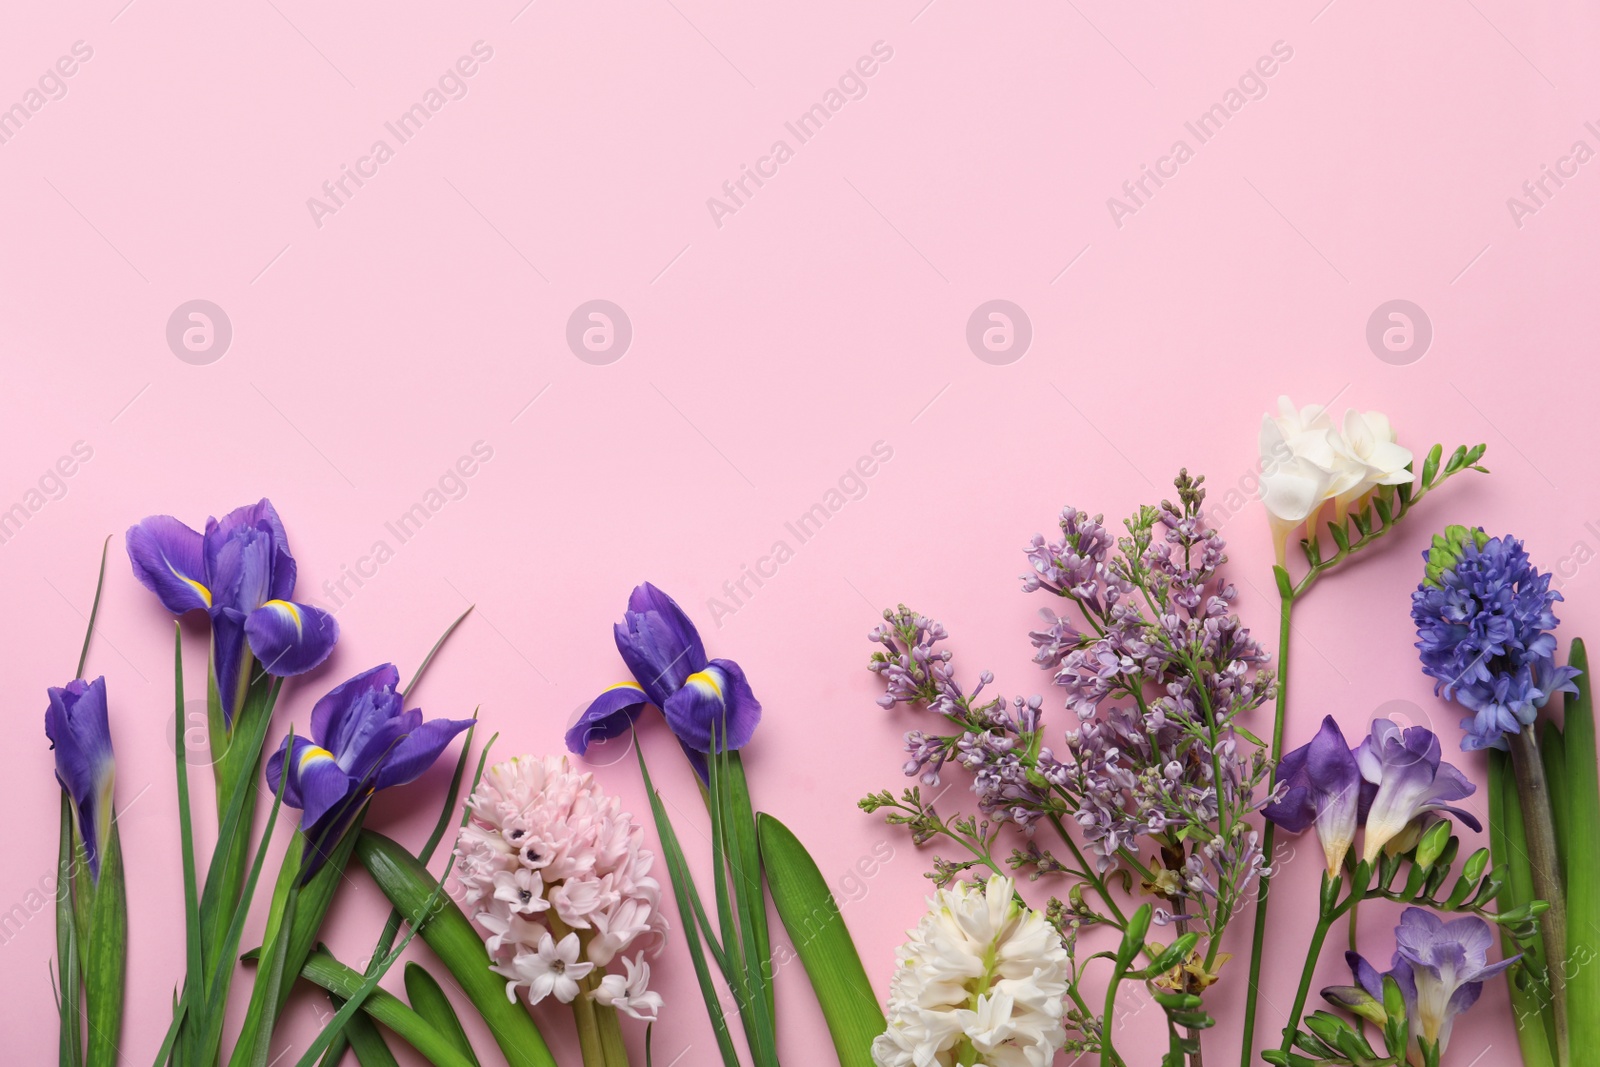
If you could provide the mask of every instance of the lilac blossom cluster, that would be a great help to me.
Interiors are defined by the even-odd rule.
[[[1067,731],[1068,771],[1065,789],[1075,802],[1074,816],[1103,867],[1135,848],[1137,837],[1152,836],[1168,857],[1182,853],[1171,847],[1179,834],[1202,843],[1185,858],[1181,876],[1189,893],[1223,902],[1236,898],[1264,863],[1256,832],[1244,817],[1261,803],[1257,793],[1268,773],[1259,744],[1235,730],[1235,720],[1274,697],[1273,676],[1260,668],[1269,658],[1230,608],[1236,591],[1216,573],[1225,559],[1223,540],[1203,522],[1204,490],[1184,473],[1176,480],[1180,503],[1141,508],[1115,546],[1101,521],[1069,507],[1062,513],[1060,541],[1035,538],[1027,554],[1033,570],[1023,578],[1024,590],[1049,592],[1074,604],[1077,619],[1055,615],[1048,626],[1031,634],[1039,666],[1052,671],[1079,723]]]
[[[1179,911],[1159,918],[1200,921],[1209,938],[1221,932],[1253,879],[1267,872],[1257,830],[1248,818],[1265,802],[1268,765],[1259,740],[1234,724],[1274,696],[1274,678],[1260,667],[1270,658],[1231,610],[1235,589],[1217,575],[1225,559],[1223,540],[1203,522],[1201,481],[1184,473],[1177,478],[1178,502],[1144,507],[1126,522],[1127,535],[1114,539],[1101,519],[1070,507],[1063,510],[1058,541],[1035,537],[1026,552],[1030,565],[1023,587],[1072,602],[1071,616],[1049,612],[1047,626],[1031,634],[1037,661],[1065,691],[1072,722],[1054,751],[1042,722],[1042,700],[985,695],[993,676],[985,671],[970,692],[956,678],[943,625],[901,607],[869,635],[880,646],[869,666],[886,684],[881,706],[912,705],[936,713],[941,725],[907,733],[905,773],[933,786],[951,760],[969,772],[981,811],[994,822],[1016,824],[1031,835],[1040,819],[1049,819],[1064,835],[1067,820],[1075,823],[1100,879],[1114,866],[1127,866]],[[1140,855],[1147,840],[1156,855]]]

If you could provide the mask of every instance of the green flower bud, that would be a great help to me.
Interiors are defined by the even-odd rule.
[[[1452,570],[1461,559],[1468,540],[1480,549],[1490,539],[1482,529],[1472,529],[1459,525],[1451,525],[1441,534],[1435,535],[1427,555],[1424,583],[1436,587],[1441,587],[1440,577],[1444,572]]]

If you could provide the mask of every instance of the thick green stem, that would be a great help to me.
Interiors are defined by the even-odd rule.
[[[628,1067],[629,1061],[622,1034],[617,1010],[613,1006],[596,1004],[595,1012],[599,1027],[601,1042],[606,1058],[607,1067]]]
[[[1241,1067],[1251,1067],[1252,1062],[1259,987],[1271,875],[1259,878],[1242,1038]],[[1293,594],[1283,595],[1283,587],[1288,575],[1280,574],[1280,620],[1276,695],[1270,766],[1269,791],[1275,786],[1277,767],[1282,755],[1287,702],[1289,658]],[[1268,821],[1263,836],[1263,854],[1269,867],[1274,866],[1275,824]]]
[[[1548,782],[1536,739],[1532,727],[1525,727],[1509,736],[1512,765],[1522,812],[1528,856],[1536,897],[1550,904],[1540,923],[1554,1013],[1558,1062],[1569,1063],[1566,992],[1567,970],[1567,929],[1566,896]]]
[[[596,1010],[598,1005],[584,993],[574,999],[571,1006],[576,1021],[582,1059],[584,1067],[608,1067],[605,1049],[602,1039]]]

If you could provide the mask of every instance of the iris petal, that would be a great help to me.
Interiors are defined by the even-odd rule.
[[[281,745],[268,759],[265,766],[265,778],[270,790],[276,795],[278,790],[288,745]],[[284,782],[284,802],[287,806],[297,809],[303,808],[305,802],[299,791],[297,779],[291,774]],[[313,744],[307,738],[297,736],[294,740],[296,754],[301,750],[302,746]]]
[[[266,526],[235,528],[225,536],[221,535],[216,520],[210,520],[204,540],[205,562],[214,608],[229,607],[244,613],[250,612],[271,598],[274,549],[271,532]]]
[[[704,668],[707,662],[702,641],[692,622],[672,598],[648,582],[633,590],[624,622],[613,628],[619,653],[652,702],[663,707],[667,698],[681,688],[689,675]]]
[[[340,805],[351,795],[357,784],[338,764],[331,752],[298,738],[290,770],[291,778],[296,782],[303,807],[302,826],[307,827],[315,826],[327,813]],[[308,830],[308,836],[315,836]]]
[[[432,719],[423,722],[411,729],[390,752],[379,768],[374,783],[374,788],[379,789],[406,784],[414,780],[431,767],[455,736],[473,725],[473,720]]]
[[[45,730],[55,750],[57,779],[71,798],[92,876],[98,880],[101,854],[109,835],[111,815],[110,807],[115,767],[109,728],[105,680],[102,676],[91,683],[78,679],[61,688],[50,688]]]
[[[623,682],[606,689],[588,706],[566,733],[565,740],[568,750],[578,755],[584,755],[591,743],[610,739],[627,731],[649,702],[643,688],[634,682]]]
[[[212,612],[213,670],[226,721],[231,723],[248,682],[248,677],[243,670],[248,650],[245,629],[247,614],[231,607],[221,607]]]
[[[155,594],[169,611],[180,615],[192,610],[208,610],[213,599],[207,585],[202,553],[202,538],[200,534],[171,516],[150,516],[128,530],[124,541],[137,579]]]
[[[270,558],[288,554],[288,544],[285,529],[277,512],[268,499],[264,498],[255,504],[237,508],[220,519],[210,519],[207,523],[205,542],[207,564],[214,565],[214,556],[221,546],[241,532],[259,530],[266,534],[270,551]]]
[[[391,664],[383,664],[356,675],[332,689],[314,705],[311,720],[311,735],[319,743],[340,754],[351,747],[356,736],[360,732],[364,708],[369,716],[379,705],[392,706],[385,717],[391,716],[399,710],[400,697],[392,692],[398,684],[398,670]]]
[[[302,674],[320,665],[331,653],[339,633],[336,619],[329,613],[313,606],[282,600],[270,600],[247,616],[245,630],[251,649],[268,674],[284,677]]]
[[[731,661],[718,659],[688,677],[683,687],[669,698],[662,709],[674,733],[686,747],[708,753],[712,751],[712,730],[715,725],[719,749],[738,749],[748,743],[760,719],[761,709],[740,667]]]

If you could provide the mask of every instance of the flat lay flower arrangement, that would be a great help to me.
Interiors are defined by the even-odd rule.
[[[1205,478],[1179,470],[1171,498],[1141,505],[1119,524],[1072,503],[1049,536],[1020,537],[1021,591],[1048,604],[1029,641],[1049,694],[1001,696],[993,673],[956,667],[958,643],[936,619],[898,605],[868,633],[882,714],[904,726],[903,785],[868,794],[856,805],[926,856],[927,894],[900,902],[905,935],[886,987],[874,988],[832,892],[807,848],[781,821],[785,798],[753,791],[741,753],[761,741],[762,699],[779,685],[719,655],[672,596],[646,581],[632,589],[612,634],[622,668],[542,752],[504,754],[482,738],[471,694],[446,699],[447,713],[424,715],[410,697],[460,618],[409,675],[383,662],[329,687],[303,678],[327,661],[341,634],[331,614],[294,599],[297,569],[285,524],[266,499],[194,527],[167,515],[137,521],[123,539],[133,576],[174,616],[175,834],[182,846],[184,964],[156,1067],[266,1067],[289,995],[299,984],[323,990],[331,1011],[295,1064],[393,1064],[396,1041],[438,1067],[555,1064],[545,1033],[570,1026],[585,1067],[654,1062],[652,1026],[670,1012],[707,1013],[717,1045],[695,1062],[773,1066],[785,1059],[774,974],[783,937],[803,966],[817,1013],[842,1067],[1038,1067],[1066,1061],[1133,1067],[1116,1022],[1132,1002],[1155,1004],[1166,1039],[1161,1067],[1202,1067],[1220,1004],[1243,1005],[1242,1065],[1474,1065],[1477,1052],[1451,1049],[1452,1026],[1490,983],[1505,983],[1524,1065],[1568,1067],[1600,1045],[1600,970],[1590,966],[1600,925],[1600,780],[1590,686],[1582,640],[1560,641],[1551,577],[1512,533],[1462,525],[1427,527],[1427,499],[1458,478],[1485,474],[1483,445],[1413,452],[1381,413],[1294,407],[1287,399],[1262,419],[1257,470],[1275,552],[1278,640],[1272,647],[1235,607],[1234,564],[1207,513]],[[50,964],[62,1067],[116,1064],[124,998],[128,971],[128,872],[117,827],[116,685],[90,673],[94,612],[73,679],[47,690],[45,725],[61,796],[55,958]],[[1462,713],[1460,730],[1437,731],[1380,717],[1349,733],[1336,719],[1295,712],[1289,667],[1293,617],[1323,580],[1364,581],[1358,564],[1403,524],[1428,540],[1409,602],[1420,668]],[[1257,1017],[1263,953],[1286,909],[1317,916],[1287,1017],[1269,1031]],[[373,952],[358,968],[332,955],[318,935],[352,867],[364,868],[389,904],[372,916]],[[186,765],[182,629],[207,626],[205,775]],[[382,833],[371,800],[391,788],[439,816],[417,852]],[[617,737],[662,738],[677,742],[603,769],[585,761],[592,746]],[[681,751],[699,796],[663,796],[649,764]],[[1317,896],[1277,903],[1282,863],[1320,867]],[[664,988],[651,962],[681,941],[695,980]],[[1357,928],[1359,909],[1390,908],[1393,932],[1375,940]],[[205,855],[193,832],[196,806],[214,806],[217,842]],[[637,773],[650,811],[627,812],[614,789]],[[442,796],[418,780],[441,759],[455,767]],[[1332,959],[1349,981],[1314,990],[1314,973]],[[1483,750],[1489,773],[1477,781],[1457,753]],[[108,578],[108,545],[94,602],[125,584]],[[1316,842],[1303,856],[1276,846],[1288,834]],[[849,815],[852,796],[810,796]],[[1487,828],[1462,802],[1487,799]],[[265,933],[244,938],[253,907]]]

